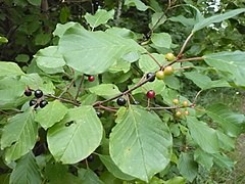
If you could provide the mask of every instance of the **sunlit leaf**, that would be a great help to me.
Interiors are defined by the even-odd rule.
[[[221,22],[225,20],[233,17],[241,13],[245,12],[245,8],[241,8],[239,9],[231,10],[226,12],[222,14],[214,15],[210,17],[203,19],[195,24],[195,25],[192,31],[195,32],[208,26],[213,23]]]
[[[18,159],[22,156],[29,152],[34,146],[37,138],[38,125],[34,121],[34,115],[32,110],[30,109],[29,111],[22,113],[16,115],[9,119],[9,120],[8,124],[4,127],[2,136],[1,141],[1,149],[5,149],[5,160],[8,162]]]
[[[139,107],[132,106],[124,113],[118,114],[117,125],[114,127],[110,136],[109,149],[110,147],[110,154],[113,161],[119,168],[122,172],[140,179],[146,181],[150,181],[151,177],[165,168],[168,164],[170,160],[170,148],[172,144],[172,138],[168,128],[155,113],[147,111]]]
[[[47,138],[49,149],[52,154],[56,160],[66,164],[72,164],[84,159],[90,155],[99,145],[102,138],[102,126],[100,120],[99,120],[95,111],[92,106],[81,106],[81,107],[70,109],[62,122],[57,124],[49,129],[48,132]]]
[[[66,114],[68,110],[60,101],[56,100],[52,102],[49,102],[47,106],[39,111],[38,112],[35,118],[35,122],[36,121],[45,129],[46,129],[53,126],[56,123],[62,120]]]
[[[103,9],[98,9],[94,15],[90,14],[91,13],[86,13],[84,17],[89,24],[92,29],[93,29],[99,26],[99,25],[106,24],[111,18],[112,20],[115,12],[114,10],[107,11]]]
[[[89,32],[81,28],[73,27],[67,30],[60,40],[59,46],[59,50],[63,55],[67,65],[80,72],[92,75],[93,74],[97,74],[105,72],[111,66],[115,63],[117,59],[122,57],[130,52],[144,51],[144,49],[138,45],[135,41],[131,39],[127,39],[120,36],[113,35],[108,33],[99,31],[95,32]]]

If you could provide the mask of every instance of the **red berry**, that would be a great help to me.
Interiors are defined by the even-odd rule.
[[[147,98],[151,99],[155,97],[155,92],[153,90],[149,90],[146,95],[147,97]]]
[[[95,79],[95,77],[91,75],[88,76],[88,81],[91,82],[93,82]]]

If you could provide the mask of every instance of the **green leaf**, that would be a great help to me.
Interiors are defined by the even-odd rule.
[[[24,103],[25,99],[20,97],[23,96],[26,85],[21,82],[16,76],[11,77],[9,76],[10,77],[5,77],[1,79],[0,80],[0,97],[1,95],[0,102],[0,108],[5,109],[16,107]]]
[[[135,178],[133,177],[132,177],[122,172],[112,160],[110,156],[108,155],[99,155],[99,157],[102,162],[106,167],[109,172],[113,174],[116,178],[118,178],[122,180],[132,180]]]
[[[43,109],[39,110],[35,118],[36,123],[37,122],[46,130],[51,127],[56,123],[61,121],[64,117],[68,111],[68,110],[60,101],[56,100],[52,102],[51,102]]]
[[[226,72],[224,74],[224,78],[229,81],[232,80],[238,85],[245,86],[245,79],[244,81],[245,75],[245,64],[244,62],[245,52],[240,51],[237,51],[233,52],[222,52],[211,54],[210,54],[203,56],[204,59],[207,64],[213,67],[217,70],[222,72]]]
[[[154,72],[160,69],[159,68],[159,67],[156,62],[152,59],[150,55],[146,54],[142,54],[140,57],[139,62],[139,66],[142,71],[146,73],[150,72]],[[166,63],[167,63],[163,54],[151,53],[152,56],[162,65]]]
[[[0,64],[1,71],[0,73],[0,77],[5,76],[21,75],[24,75],[23,71],[20,68],[16,63],[11,62],[7,62],[1,61]]]
[[[185,178],[178,176],[175,177],[170,179],[165,182],[164,184],[186,184],[186,182]]]
[[[198,164],[194,161],[193,157],[194,156],[189,153],[185,153],[183,151],[180,155],[179,161],[178,162],[178,166],[177,164],[180,174],[183,175],[188,181],[192,182],[194,180],[198,173]]]
[[[220,104],[215,104],[210,106],[206,109],[207,115],[213,119],[215,123],[218,123],[220,127],[222,127],[226,134],[232,137],[236,137],[237,136],[243,131],[242,126],[245,122],[245,118],[243,114],[235,113],[230,110],[230,108],[223,104],[222,104],[218,103]]]
[[[37,45],[45,46],[44,45],[48,44],[48,43],[51,39],[51,35],[47,33],[40,33],[36,35],[35,34],[35,38],[34,43]]]
[[[157,12],[153,14],[151,19],[151,23],[149,24],[149,28],[152,29],[152,28],[156,29],[157,28],[164,23],[167,19],[163,12]]]
[[[213,165],[213,157],[209,154],[200,149],[196,149],[198,150],[195,150],[194,154],[194,158],[196,162],[197,162],[201,165],[206,169],[209,171],[210,171],[210,170]]]
[[[195,32],[204,28],[208,26],[213,23],[216,23],[221,22],[225,20],[233,17],[241,13],[245,12],[245,8],[241,8],[239,9],[231,10],[226,12],[226,13],[216,15],[203,19],[195,24],[195,25],[192,31]]]
[[[102,9],[98,9],[94,15],[90,14],[91,13],[86,13],[84,17],[92,29],[92,30],[100,25],[105,24],[111,19],[115,18],[114,17],[115,10],[105,11],[107,10]]]
[[[36,141],[38,130],[37,122],[36,124],[34,121],[34,116],[33,111],[31,108],[29,111],[15,115],[9,119],[8,124],[5,125],[1,139],[1,149],[5,149],[5,161],[10,162],[19,158],[29,152],[34,146]]]
[[[53,33],[54,36],[62,37],[66,31],[67,30],[72,27],[80,27],[80,24],[76,22],[70,22],[72,21],[68,22],[65,24],[61,24],[59,23],[57,24],[55,29]]]
[[[222,169],[229,169],[231,172],[232,168],[233,166],[234,168],[234,161],[233,161],[228,157],[224,154],[220,155],[222,154],[215,154],[213,155],[212,155],[214,159],[215,164],[217,165]]]
[[[14,59],[18,62],[27,63],[30,59],[29,55],[25,54],[18,54],[16,58]]]
[[[41,0],[27,0],[29,3],[35,6],[40,6],[41,4]]]
[[[35,157],[32,152],[30,152],[24,156],[19,160],[17,162],[10,176],[10,183],[30,183],[41,184],[42,182],[41,178],[41,174],[39,170],[39,168],[36,162]]]
[[[116,85],[112,84],[100,84],[100,85],[92,87],[93,88],[89,88],[89,90],[91,93],[95,93],[96,95],[101,96],[107,99],[107,98],[111,98],[113,96],[117,95],[121,93]]]
[[[45,177],[49,182],[51,184],[57,184],[66,183],[77,184],[81,183],[81,180],[77,177],[72,174],[68,171],[68,166],[60,164],[61,163],[57,163],[53,162],[55,163],[47,163],[46,167],[45,168]]]
[[[142,1],[138,0],[127,0],[123,3],[126,5],[131,6],[136,6],[137,9],[141,11],[144,11],[148,9],[148,5],[147,7]]]
[[[153,35],[152,33],[151,40],[155,46],[159,47],[170,48],[172,43],[172,41],[171,36],[167,33],[154,33]]]
[[[95,111],[92,106],[81,106],[81,107],[70,109],[62,122],[55,125],[48,130],[47,141],[48,141],[49,149],[51,153],[57,161],[60,161],[65,164],[72,164],[84,159],[90,155],[99,145],[102,138],[102,126],[100,120],[99,120]]]
[[[97,32],[89,32],[81,28],[73,27],[68,30],[65,33],[61,38],[59,44],[59,50],[63,55],[66,61],[67,65],[71,67],[75,70],[84,73],[88,74],[93,75],[105,72],[108,68],[114,64],[116,60],[122,57],[130,52],[144,51],[145,50],[134,41],[135,40],[125,38],[104,32],[99,31]]]
[[[220,131],[217,131],[217,135],[219,140],[220,149],[221,148],[225,150],[230,151],[234,150],[235,146],[235,139],[233,139]]]
[[[171,155],[170,151],[172,144],[172,137],[170,131],[166,125],[154,112],[150,112],[143,109],[139,107],[131,106],[123,113],[118,114],[116,121],[117,121],[117,125],[112,129],[112,133],[110,135],[109,146],[109,150],[111,157],[113,161],[118,167],[122,172],[147,182],[152,178],[152,176],[164,169],[168,164],[170,160]]]
[[[195,19],[191,18],[186,18],[186,17],[182,15],[177,15],[179,16],[174,16],[169,18],[168,20],[175,22],[178,22],[182,24],[187,27],[192,26],[196,25],[195,24]]]
[[[219,150],[219,144],[216,132],[215,130],[211,128],[205,123],[201,121],[200,121],[194,117],[188,116],[187,119],[187,124],[190,131],[191,136],[198,145],[205,151],[209,153],[217,153]]]
[[[46,73],[51,74],[59,73],[64,71],[62,67],[66,64],[62,56],[58,51],[58,47],[56,46],[51,46],[47,47],[38,51],[36,55],[34,56],[36,60],[37,66],[41,69]]]
[[[8,39],[5,37],[0,36],[0,43],[8,43]]]
[[[186,77],[187,78],[197,85],[199,87],[204,90],[204,89],[208,89],[220,87],[230,87],[229,83],[227,82],[223,79],[217,80],[213,80],[212,82],[211,78],[206,75],[200,73],[196,71],[191,71],[193,72],[185,72],[184,74]]]
[[[78,176],[81,180],[81,183],[84,184],[103,184],[102,180],[101,182],[100,180],[96,174],[90,169],[86,169],[80,168],[78,171]]]

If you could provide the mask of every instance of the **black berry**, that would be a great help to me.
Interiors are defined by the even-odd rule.
[[[96,111],[97,116],[100,118],[102,117],[102,112],[98,111]]]
[[[153,82],[155,79],[155,74],[151,72],[149,72],[148,74],[147,72],[146,79],[149,79],[149,82]]]
[[[31,91],[27,89],[27,91],[26,89],[24,93],[25,95],[26,96],[31,96],[32,95],[32,91]]]
[[[33,99],[31,101],[30,99],[29,105],[31,106],[35,105],[35,108],[38,107],[37,100]]]
[[[90,162],[92,162],[94,160],[94,156],[92,155],[91,155],[87,157],[87,161]]]
[[[43,92],[42,91],[38,89],[38,90],[35,91],[34,94],[36,98],[41,98],[43,96]]]
[[[121,97],[117,99],[117,104],[120,106],[122,106],[126,104],[126,99],[122,97]]]
[[[45,107],[48,103],[48,101],[44,100],[42,100],[39,105],[40,105],[41,108]]]

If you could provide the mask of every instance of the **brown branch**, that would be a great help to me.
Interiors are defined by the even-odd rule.
[[[124,95],[126,95],[130,93],[136,89],[147,83],[150,79],[151,81],[151,78],[147,78],[149,79],[146,79],[136,85],[130,89],[126,90],[126,91],[119,94],[113,97],[102,101],[98,101],[93,104],[93,106],[97,106],[105,103],[116,99]]]

